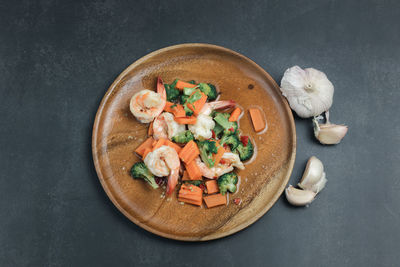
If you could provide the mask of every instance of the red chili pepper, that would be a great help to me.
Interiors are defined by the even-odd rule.
[[[200,189],[204,191],[205,189],[205,188],[204,184],[200,184],[199,187],[202,188]]]
[[[234,130],[234,128],[232,127],[228,129],[228,130],[233,132]]]
[[[223,164],[227,163],[225,159],[221,159],[220,162],[222,164]]]
[[[244,146],[246,147],[248,143],[249,137],[247,136],[241,136],[240,139]]]
[[[212,130],[211,129],[212,135],[213,140],[216,136],[214,131]]]
[[[237,198],[233,199],[234,204],[239,205],[241,202],[241,198]]]

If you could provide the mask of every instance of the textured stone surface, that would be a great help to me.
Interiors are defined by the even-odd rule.
[[[3,1],[0,5],[0,170],[0,266],[96,266],[119,265],[156,266],[245,266],[395,266],[399,263],[400,221],[400,120],[398,116],[400,96],[400,20],[400,3],[396,1],[275,1],[228,1],[217,4],[212,1],[138,1],[134,3],[110,1],[81,2],[73,1]],[[105,91],[118,74],[136,59],[156,49],[184,42],[206,42],[228,47],[252,58],[279,82],[285,69],[296,64],[303,67],[311,66],[326,72],[336,89],[331,116],[333,122],[349,124],[350,129],[342,144],[332,147],[323,147],[312,139],[311,121],[296,118],[298,150],[291,183],[295,185],[309,156],[315,155],[325,163],[328,185],[309,208],[292,208],[282,197],[266,215],[246,230],[224,239],[203,243],[186,243],[160,238],[139,228],[119,213],[106,196],[96,176],[91,157],[91,130],[96,110]]]

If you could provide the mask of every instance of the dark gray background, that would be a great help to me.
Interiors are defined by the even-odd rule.
[[[400,1],[280,1],[138,1],[134,2],[100,1],[0,1],[0,266],[7,266],[230,266],[398,266],[400,259],[399,247],[400,237],[400,121],[399,117],[400,85]],[[279,82],[285,69],[296,64],[302,67],[314,67],[324,71],[335,86],[334,104],[331,113],[332,122],[349,124],[349,133],[340,145],[329,147],[320,146],[312,137],[311,120],[296,119],[298,153],[290,183],[295,184],[301,176],[308,156],[316,155],[325,163],[328,185],[309,208],[292,208],[282,196],[273,208],[252,226],[232,236],[216,241],[200,243],[183,243],[158,237],[139,228],[119,213],[106,196],[96,176],[91,157],[91,132],[96,110],[103,95],[116,76],[135,60],[156,49],[185,42],[201,42],[222,45],[244,54],[264,68]]]

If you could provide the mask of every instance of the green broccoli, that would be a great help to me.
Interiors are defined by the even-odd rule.
[[[235,193],[237,189],[238,178],[237,174],[233,172],[228,172],[230,173],[223,174],[223,175],[219,177],[217,181],[220,192],[223,196],[228,191],[232,193]]]
[[[216,99],[218,95],[217,91],[214,85],[213,85],[209,83],[208,84],[204,83],[199,83],[200,90],[207,95],[209,101],[212,101]]]
[[[190,116],[193,115],[193,111],[189,108],[187,107],[187,103],[186,103],[184,104],[183,105],[183,106],[185,113],[186,116]]]
[[[183,94],[179,96],[179,99],[181,104],[185,104],[187,100],[189,97],[189,96]]]
[[[217,123],[216,123],[213,129],[215,136],[216,137],[220,138],[221,134],[223,133],[224,129],[222,126]]]
[[[218,149],[216,145],[216,141],[209,140],[205,140],[203,141],[198,141],[197,143],[199,148],[200,154],[200,156],[203,162],[209,167],[213,167],[215,163],[212,153],[216,154],[218,151]]]
[[[176,102],[178,99],[180,94],[179,90],[175,89],[175,88],[168,84],[164,84],[167,96],[167,100],[171,102]]]
[[[237,122],[230,122],[228,119],[230,114],[226,113],[217,112],[214,118],[215,122],[216,122],[223,127],[224,131],[224,134],[227,135],[236,134],[238,129],[238,125]],[[228,115],[225,115],[226,114]]]
[[[154,189],[158,188],[159,187],[156,182],[153,174],[151,173],[143,162],[136,162],[132,167],[130,171],[132,177],[136,179],[142,179],[149,183]]]
[[[187,130],[185,131],[180,133],[172,137],[172,141],[178,143],[186,143],[192,140],[194,140],[194,137],[191,131]]]
[[[201,91],[197,89],[189,96],[189,97],[186,102],[189,103],[193,103],[198,100],[202,97]]]
[[[233,151],[237,148],[240,143],[240,141],[237,135],[222,135],[224,136],[220,139],[220,143],[221,145],[228,144],[230,146],[231,150],[232,151]]]
[[[185,182],[193,185],[198,186],[202,184],[202,180],[188,180],[190,181],[185,181]]]
[[[243,142],[240,142],[234,152],[238,153],[239,155],[240,160],[243,161],[250,159],[254,153],[254,147],[250,139],[247,139],[246,142],[248,143],[244,144]]]
[[[192,87],[194,88],[184,88],[183,90],[183,94],[187,96],[190,96],[193,92],[194,91],[198,88],[196,87]]]

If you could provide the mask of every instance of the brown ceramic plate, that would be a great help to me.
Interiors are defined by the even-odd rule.
[[[99,179],[106,193],[117,208],[134,223],[151,232],[167,238],[190,241],[198,241],[216,239],[232,234],[243,229],[253,223],[269,210],[284,190],[292,170],[295,158],[296,137],[292,114],[285,99],[281,95],[278,86],[268,73],[255,63],[241,54],[222,47],[206,44],[182,44],[158,50],[143,57],[128,67],[114,82],[105,95],[99,107],[93,128],[92,147],[94,162]],[[210,209],[179,203],[175,193],[171,199],[161,198],[162,189],[153,190],[144,181],[132,179],[129,174],[129,168],[140,159],[135,155],[134,150],[146,137],[148,125],[139,123],[129,111],[129,100],[133,94],[142,89],[155,89],[157,75],[161,76],[166,83],[170,83],[176,78],[214,83],[222,95],[220,99],[233,99],[246,111],[239,124],[243,135],[249,135],[257,147],[257,155],[247,164],[245,170],[238,172],[240,179],[239,191],[229,196],[229,205]],[[257,135],[253,130],[247,109],[254,106],[261,107],[267,121],[267,131]],[[242,202],[239,206],[232,203],[233,198],[241,198]]]

